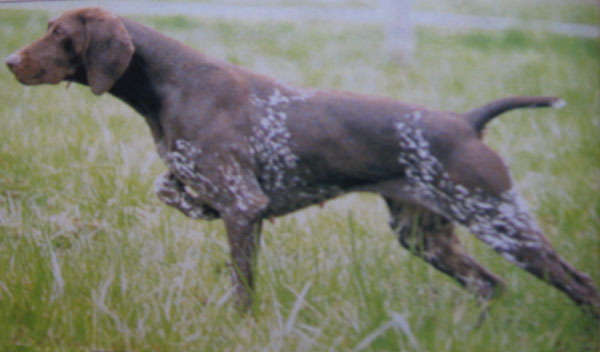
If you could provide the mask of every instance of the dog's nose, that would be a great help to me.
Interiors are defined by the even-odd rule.
[[[13,53],[7,57],[5,61],[7,66],[12,69],[18,65],[21,61],[21,56],[16,53]]]

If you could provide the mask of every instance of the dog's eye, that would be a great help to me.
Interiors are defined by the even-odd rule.
[[[57,26],[52,30],[52,34],[56,36],[62,36],[66,34],[66,32],[62,27],[58,26]]]

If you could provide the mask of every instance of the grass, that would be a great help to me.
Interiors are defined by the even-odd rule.
[[[498,6],[498,2],[494,0],[412,0],[411,5],[415,11],[430,11],[443,13],[447,12],[470,15],[504,17],[517,18],[523,20],[534,20],[557,21],[596,25],[600,23],[598,4],[593,0],[577,0],[573,1],[551,0],[506,0],[502,2],[502,6]],[[380,5],[381,0],[251,0],[181,0],[181,2],[222,4],[233,5],[252,5],[282,7],[305,7],[328,8],[334,9],[339,7],[352,8],[374,8]],[[157,2],[162,0],[152,0]]]
[[[481,312],[475,300],[451,281],[401,249],[387,228],[387,213],[381,201],[373,196],[353,195],[328,203],[323,210],[314,207],[265,225],[259,269],[256,311],[253,316],[238,315],[229,298],[228,249],[223,227],[219,222],[194,222],[161,204],[152,193],[152,181],[163,169],[143,120],[124,104],[109,96],[94,97],[87,87],[21,87],[5,69],[0,70],[0,258],[0,351],[557,351],[597,351],[600,347],[597,322],[582,312],[563,295],[511,265],[463,231],[459,234],[471,254],[508,282],[509,292],[496,302],[482,327],[476,327]],[[312,23],[308,26],[285,24],[238,24],[196,21],[183,17],[137,17],[141,21],[204,52],[298,85],[348,90],[388,96],[441,109],[463,111],[501,96],[521,94],[562,95],[570,104],[562,110],[516,111],[492,123],[486,139],[510,164],[518,184],[548,237],[565,257],[599,283],[600,216],[600,111],[598,71],[600,56],[599,42],[532,32],[445,32],[419,29],[415,58],[410,66],[398,67],[385,59],[382,34],[375,28]],[[33,12],[3,11],[0,15],[0,54],[5,55],[35,38],[45,30],[46,15]]]

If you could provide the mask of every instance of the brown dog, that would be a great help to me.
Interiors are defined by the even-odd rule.
[[[58,83],[65,80],[89,85],[95,94],[109,93],[126,102],[144,116],[151,130],[160,154],[170,171],[156,180],[157,192],[161,200],[195,219],[224,219],[235,269],[234,284],[240,304],[250,305],[253,283],[252,269],[263,219],[285,214],[348,192],[374,192],[384,197],[391,213],[391,226],[403,246],[484,298],[491,297],[503,282],[465,253],[453,230],[453,224],[461,224],[507,259],[566,293],[572,300],[598,314],[600,307],[600,298],[589,277],[577,271],[556,253],[525,209],[513,187],[509,172],[499,156],[481,141],[481,132],[486,123],[497,115],[514,108],[558,106],[564,102],[554,97],[515,97],[502,99],[463,114],[434,111],[388,99],[345,93],[297,89],[226,63],[211,59],[138,23],[115,16],[99,8],[86,8],[68,12],[49,23],[47,33],[37,41],[9,56],[5,62],[22,84]]]

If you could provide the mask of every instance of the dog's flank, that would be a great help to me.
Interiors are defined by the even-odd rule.
[[[96,94],[107,92],[126,102],[144,116],[154,137],[158,152],[170,171],[158,177],[155,185],[158,198],[191,218],[224,221],[231,250],[234,284],[238,302],[246,307],[251,303],[254,267],[262,222],[352,191],[373,192],[384,197],[391,216],[390,225],[403,246],[481,297],[490,299],[503,285],[501,279],[484,268],[467,254],[454,232],[455,224],[463,225],[505,258],[566,293],[574,301],[599,315],[600,297],[590,278],[576,270],[559,256],[546,239],[516,192],[508,169],[500,157],[480,140],[481,129],[494,117],[508,110],[524,107],[560,106],[561,100],[551,97],[515,97],[500,99],[463,114],[436,111],[394,100],[340,92],[297,89],[233,65],[209,58],[136,22],[114,16],[99,8],[87,8],[68,12],[50,23],[48,33],[37,41],[9,56],[6,63],[22,84],[56,83],[66,80],[89,85]],[[107,50],[94,60],[88,59],[99,47]]]

